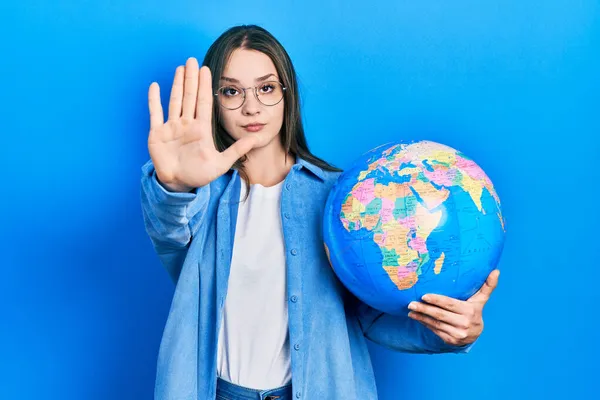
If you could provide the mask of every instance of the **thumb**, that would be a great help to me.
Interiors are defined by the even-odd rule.
[[[231,167],[238,159],[242,157],[255,147],[260,141],[260,135],[252,134],[243,137],[238,140],[225,150],[221,153],[223,164],[223,168],[227,169]]]
[[[483,303],[487,302],[490,296],[497,286],[499,278],[500,272],[497,268],[491,272],[486,280],[482,286],[468,301],[473,302],[483,302]]]

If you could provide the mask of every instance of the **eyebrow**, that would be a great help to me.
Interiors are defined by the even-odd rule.
[[[255,79],[256,82],[260,82],[265,80],[271,76],[277,78],[276,74],[270,73],[266,75]],[[222,80],[234,83],[240,83],[240,81],[236,79],[223,76],[222,75],[221,80]]]

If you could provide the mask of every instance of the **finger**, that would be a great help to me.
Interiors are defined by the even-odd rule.
[[[445,322],[454,326],[461,327],[468,327],[469,319],[465,315],[457,314],[452,312],[436,306],[418,302],[411,302],[409,309],[416,312],[423,314],[440,321]]]
[[[171,120],[180,118],[181,114],[182,101],[183,91],[183,82],[184,66],[178,66],[176,70],[172,87],[170,100],[169,105],[169,113],[168,118]]]
[[[198,92],[198,61],[192,57],[187,60],[185,68],[183,103],[182,117],[192,119],[194,115],[196,107],[196,103]]]
[[[491,272],[486,280],[478,292],[473,295],[468,301],[471,302],[482,302],[484,303],[488,301],[492,293],[497,287],[500,273],[500,272],[497,268]]]
[[[204,66],[199,70],[199,82],[196,106],[196,118],[207,126],[211,125],[213,108],[213,104],[212,77],[209,67]]]
[[[472,306],[463,301],[457,299],[442,295],[436,294],[427,294],[422,297],[423,300],[432,305],[434,305],[457,314],[464,314],[469,311]]]
[[[221,154],[222,170],[226,170],[230,168],[236,161],[247,153],[258,143],[259,139],[257,135],[248,135],[238,140],[223,152]]]
[[[444,341],[445,343],[453,345],[457,345],[460,343],[456,339],[446,332],[438,329],[426,323],[419,321],[424,326],[429,329]]]
[[[158,83],[154,82],[149,87],[148,99],[150,118],[150,130],[156,129],[164,124],[164,120],[163,109],[161,104],[160,95],[160,89]]]
[[[456,327],[444,322],[430,317],[424,314],[413,312],[409,313],[409,317],[418,321],[422,323],[431,329],[443,332],[458,340],[464,340],[467,336],[466,328],[460,328]]]
[[[326,255],[330,264],[331,264],[331,261],[329,249],[325,243],[324,242],[324,247]]]

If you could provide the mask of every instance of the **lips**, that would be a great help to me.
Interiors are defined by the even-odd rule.
[[[265,124],[256,123],[253,123],[245,125],[243,127],[246,131],[253,132],[257,132],[261,130],[264,126]]]

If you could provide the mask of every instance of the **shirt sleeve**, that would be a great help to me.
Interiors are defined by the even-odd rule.
[[[401,352],[410,353],[430,354],[449,353],[468,353],[472,347],[474,343],[463,346],[453,346],[445,343],[442,339],[429,329],[417,321],[407,316],[396,316],[381,312],[367,305],[361,301],[355,298],[355,312],[364,335],[369,340],[390,349]]]
[[[157,254],[173,280],[177,281],[192,237],[197,231],[204,219],[210,196],[210,186],[208,185],[198,188],[189,193],[183,193],[171,192],[161,185],[157,178],[155,169],[150,159],[142,168],[141,187],[141,203],[145,229],[151,240]]]

